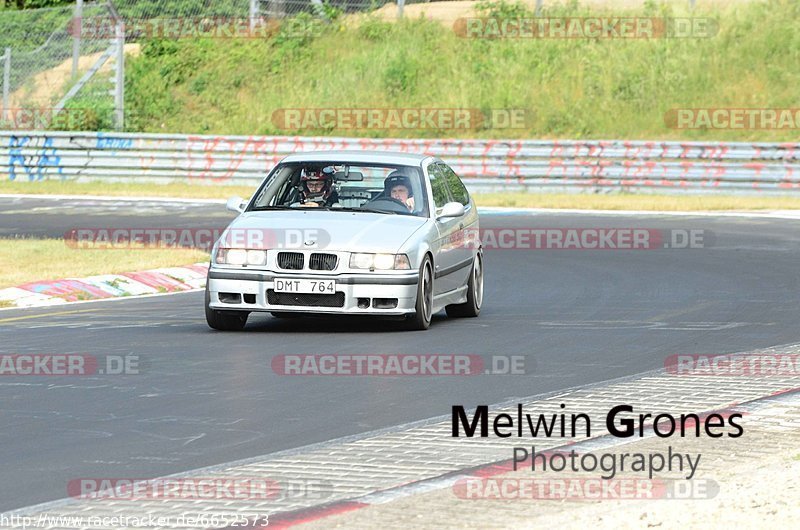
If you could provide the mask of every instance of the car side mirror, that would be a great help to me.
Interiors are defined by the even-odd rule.
[[[437,219],[450,218],[463,216],[465,212],[465,208],[464,205],[458,202],[447,202],[441,209],[441,210],[437,216]]]
[[[227,200],[226,207],[227,210],[232,211],[239,213],[243,212],[246,206],[243,199],[237,196],[236,197],[232,197]]]

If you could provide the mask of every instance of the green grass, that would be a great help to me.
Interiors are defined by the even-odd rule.
[[[769,210],[800,210],[800,197],[760,197],[713,195],[691,196],[635,194],[622,193],[618,194],[537,194],[509,193],[496,193],[494,194],[475,195],[474,199],[479,206],[493,206],[539,208],[595,210],[633,210],[656,211],[746,211]]]
[[[719,20],[720,34],[710,39],[561,39],[463,39],[439,22],[420,19],[391,23],[368,17],[358,24],[338,21],[328,25],[306,19],[287,22],[275,36],[267,39],[211,39],[155,40],[146,42],[140,57],[128,60],[126,105],[131,114],[128,122],[133,131],[235,134],[282,134],[417,137],[690,139],[796,141],[797,130],[678,130],[667,127],[664,117],[669,109],[689,107],[795,107],[800,83],[800,1],[768,0],[728,5],[712,13],[698,11],[692,16],[712,16]],[[342,108],[423,108],[528,109],[528,122],[523,129],[488,128],[460,133],[452,130],[280,130],[270,121],[274,111],[284,108]],[[687,3],[658,5],[651,1],[628,14],[650,16],[690,16]],[[604,12],[575,5],[548,7],[545,16],[588,16]]]
[[[49,239],[1,239],[0,244],[0,288],[10,287],[33,281],[62,279],[68,277],[81,277],[100,274],[112,274],[145,270],[164,267],[181,266],[209,260],[208,253],[190,249],[103,249],[89,250],[69,247],[63,240]]]
[[[174,197],[194,199],[215,199],[226,200],[233,196],[249,198],[256,189],[256,185],[250,186],[223,186],[180,184],[119,183],[111,182],[92,182],[80,183],[56,180],[35,182],[13,181],[0,181],[0,193],[11,194],[73,195],[97,195],[134,197],[138,196],[155,197]]]

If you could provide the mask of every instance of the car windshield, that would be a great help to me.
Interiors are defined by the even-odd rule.
[[[287,163],[278,165],[258,191],[249,211],[296,208],[321,208],[333,211],[355,211],[374,212],[384,214],[426,216],[428,211],[425,190],[420,167],[373,164],[349,164],[340,163]]]

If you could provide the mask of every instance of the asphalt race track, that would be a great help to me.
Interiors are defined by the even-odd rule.
[[[558,390],[660,368],[668,355],[725,353],[800,341],[797,313],[800,288],[800,221],[741,217],[666,216],[542,215],[483,215],[481,227],[706,229],[706,248],[642,250],[486,250],[486,299],[479,319],[451,320],[440,313],[427,332],[399,332],[394,323],[343,319],[282,320],[252,315],[245,333],[218,333],[205,326],[202,292],[22,310],[0,310],[0,353],[78,353],[139,356],[140,375],[77,377],[0,377],[0,461],[4,462],[0,487],[0,512],[67,496],[66,482],[83,476],[154,477],[295,447],[449,413],[452,404],[471,406]],[[0,205],[1,236],[59,236],[72,227],[220,227],[232,216],[217,204],[119,203],[2,199]],[[524,355],[529,375],[483,375],[468,377],[290,377],[274,374],[270,362],[273,356],[294,353],[434,353]]]
[[[53,200],[34,198],[16,198],[0,197],[0,238],[28,237],[43,238],[62,238],[69,229],[76,228],[192,228],[197,227],[210,228],[225,227],[234,216],[232,212],[226,210],[224,204],[170,202],[163,200],[133,201],[122,198],[112,201],[88,199]]]

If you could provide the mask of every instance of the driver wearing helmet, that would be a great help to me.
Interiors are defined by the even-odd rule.
[[[404,204],[410,212],[414,210],[415,205],[412,186],[409,177],[397,171],[393,171],[386,179],[384,185],[384,194]]]
[[[303,168],[301,175],[300,202],[302,207],[330,207],[338,202],[338,193],[333,187],[333,180],[334,168],[329,166],[322,168]]]

